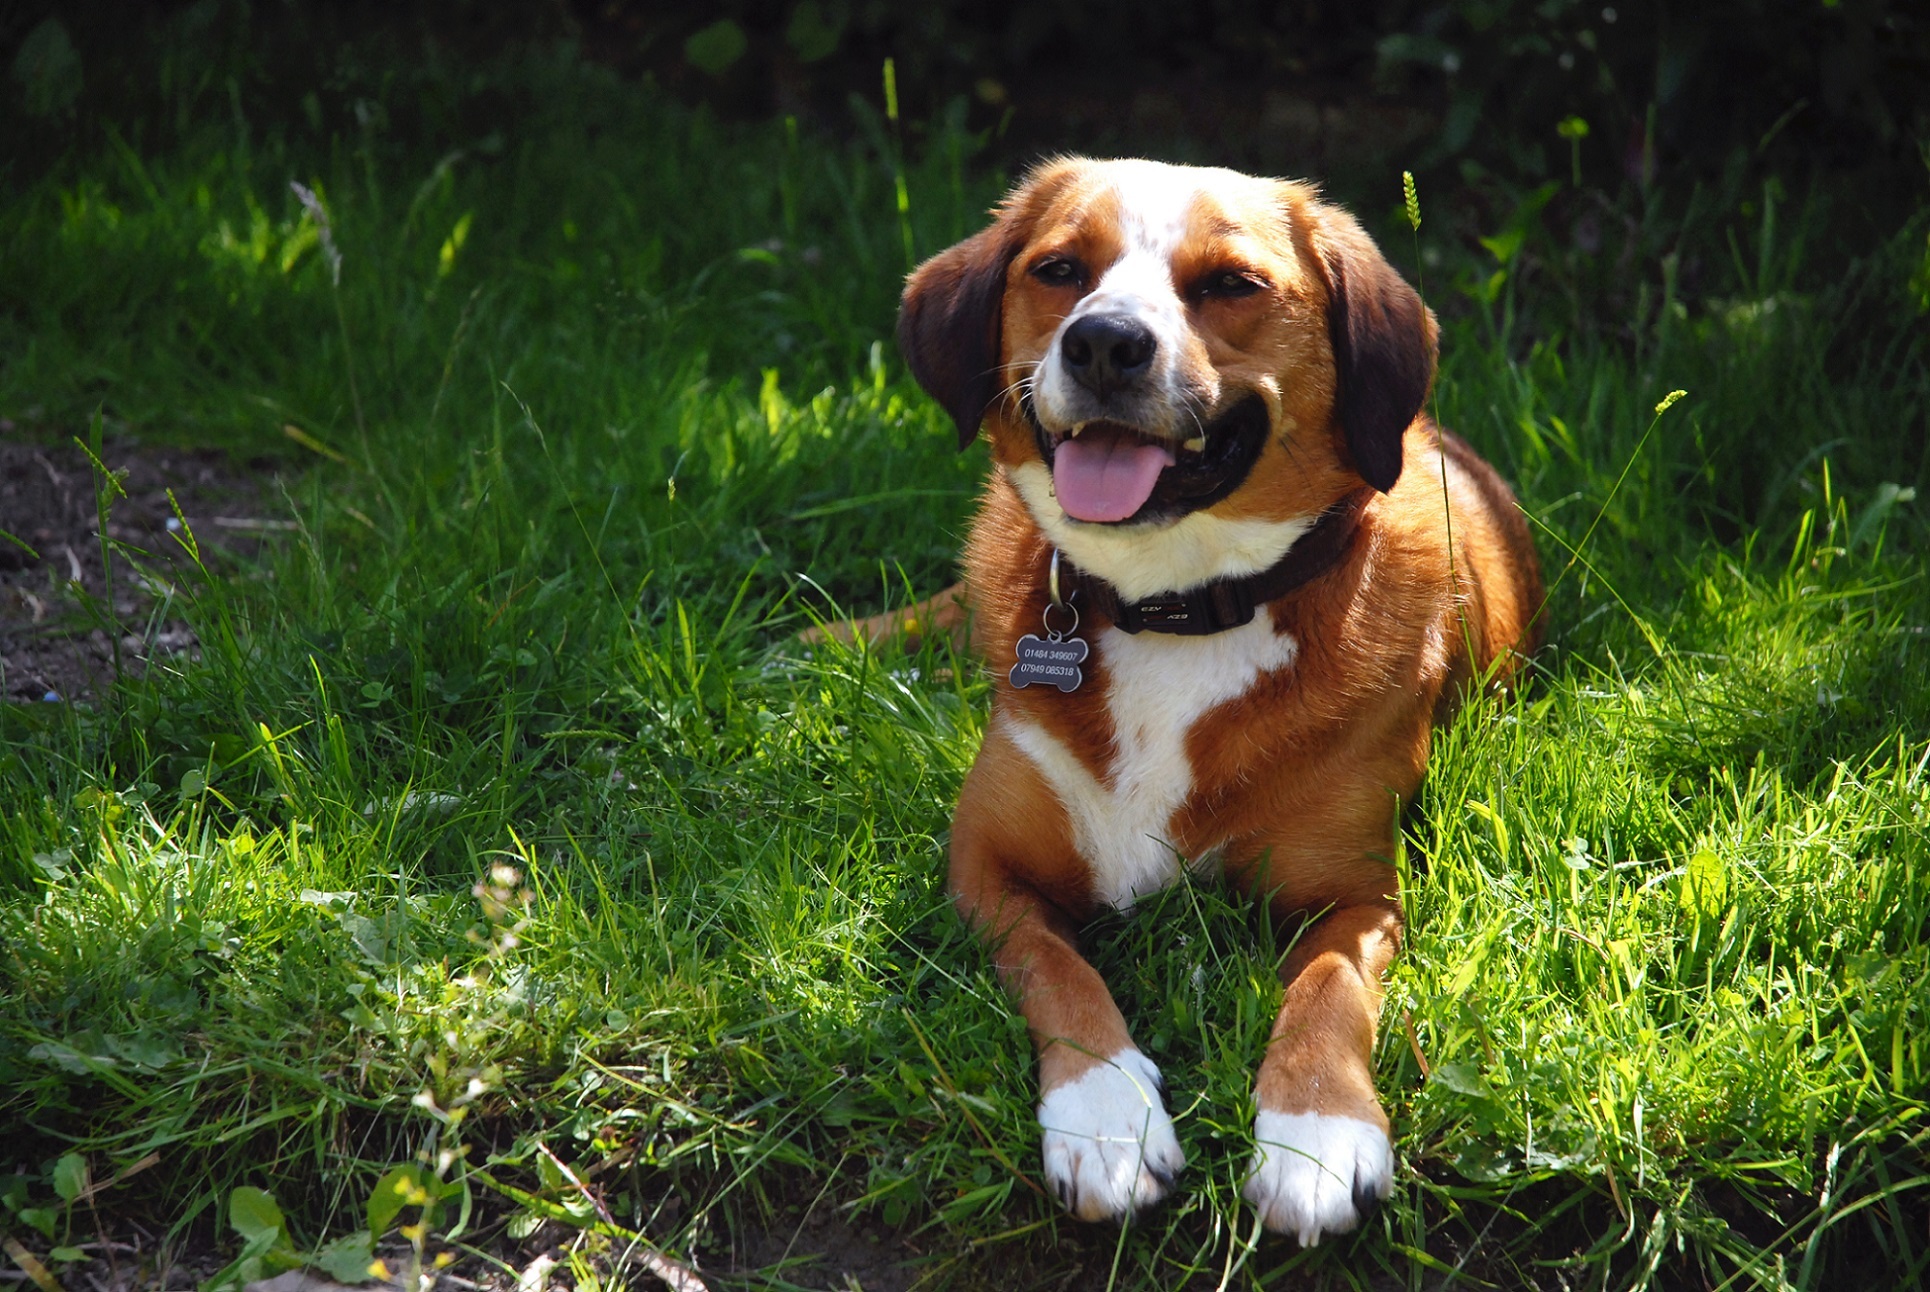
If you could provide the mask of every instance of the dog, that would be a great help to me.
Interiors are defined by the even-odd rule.
[[[1531,537],[1507,484],[1465,444],[1423,415],[1436,364],[1437,321],[1354,218],[1306,184],[1147,161],[1062,158],[1039,164],[999,204],[990,227],[917,266],[904,291],[897,337],[912,375],[956,421],[961,449],[989,438],[993,470],[965,551],[963,588],[840,634],[878,637],[922,615],[924,631],[959,627],[966,607],[996,685],[989,731],[961,790],[950,842],[950,890],[959,913],[983,938],[1036,1043],[1044,1173],[1063,1206],[1082,1219],[1126,1219],[1170,1191],[1184,1157],[1161,1097],[1162,1079],[1078,943],[1080,925],[1194,872],[1213,871],[1266,907],[1293,940],[1281,968],[1285,997],[1256,1076],[1255,1148],[1243,1190],[1267,1226],[1310,1244],[1357,1227],[1393,1185],[1390,1127],[1370,1071],[1383,974],[1402,938],[1402,910],[1392,857],[1401,809],[1422,779],[1432,730],[1470,693],[1507,685],[1535,643],[1543,586]]]

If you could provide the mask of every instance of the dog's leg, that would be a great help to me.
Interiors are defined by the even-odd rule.
[[[1083,870],[1073,857],[1063,810],[1028,774],[1016,748],[979,758],[964,788],[953,832],[951,887],[960,914],[989,943],[1001,982],[1015,1001],[1037,1046],[1044,1167],[1047,1183],[1069,1211],[1084,1220],[1121,1219],[1162,1199],[1185,1160],[1161,1096],[1161,1077],[1155,1064],[1138,1049],[1103,979],[1078,950],[1071,917],[1042,893],[1059,891]],[[994,724],[986,749],[1010,739]]]
[[[1036,905],[1023,910],[998,942],[994,956],[1002,980],[1016,999],[1038,1049],[1040,1101],[1037,1112],[1042,1131],[1044,1169],[1049,1184],[1069,1211],[1084,1220],[1121,1219],[1162,1199],[1185,1160],[1161,1096],[1162,1078],[1155,1064],[1137,1048],[1103,981],[1073,943]]]
[[[1296,1235],[1304,1246],[1355,1229],[1391,1190],[1393,1162],[1388,1120],[1374,1092],[1370,1065],[1384,971],[1398,948],[1402,923],[1398,902],[1391,899],[1338,907],[1305,930],[1281,970],[1287,992],[1257,1079],[1256,1150],[1245,1191],[1269,1229]]]

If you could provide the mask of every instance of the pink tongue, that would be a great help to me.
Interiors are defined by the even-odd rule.
[[[1136,513],[1152,493],[1162,469],[1175,463],[1173,449],[1119,437],[1088,432],[1083,438],[1063,440],[1054,451],[1053,480],[1058,501],[1069,516],[1082,521],[1109,522],[1124,520]]]

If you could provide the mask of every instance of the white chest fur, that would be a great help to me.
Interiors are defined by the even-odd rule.
[[[1265,611],[1243,627],[1204,637],[1183,637],[1154,633],[1130,635],[1109,627],[1093,642],[1109,677],[1107,700],[1116,738],[1103,779],[1094,776],[1072,752],[1042,727],[1023,719],[1003,714],[997,719],[1052,787],[1069,815],[1075,845],[1091,870],[1096,898],[1113,908],[1128,909],[1137,896],[1162,888],[1180,874],[1181,860],[1172,838],[1172,819],[1193,789],[1194,775],[1186,750],[1187,735],[1206,712],[1245,693],[1262,674],[1291,666],[1298,645],[1289,634],[1276,633]]]

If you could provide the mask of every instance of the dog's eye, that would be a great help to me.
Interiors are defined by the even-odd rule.
[[[1083,281],[1083,269],[1077,262],[1065,257],[1052,257],[1035,266],[1031,272],[1036,279],[1050,286],[1069,286],[1076,285]]]
[[[1216,270],[1205,275],[1195,283],[1194,295],[1200,299],[1215,298],[1237,298],[1251,295],[1261,290],[1265,284],[1257,277],[1247,272],[1236,270]]]

